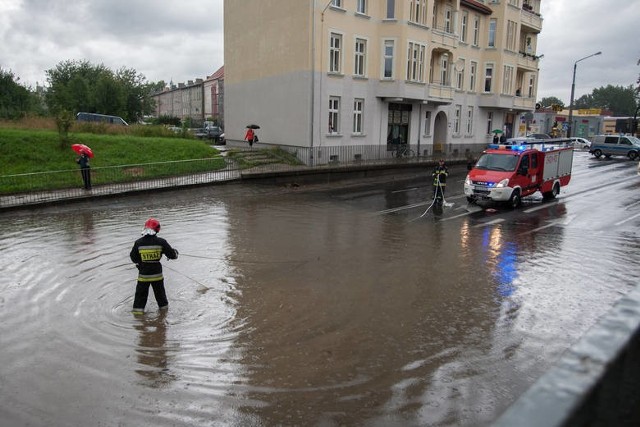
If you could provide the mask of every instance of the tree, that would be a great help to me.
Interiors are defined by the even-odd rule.
[[[540,104],[544,107],[550,107],[555,104],[559,105],[564,108],[564,103],[558,98],[551,96],[553,97],[546,97],[541,99]]]
[[[18,83],[19,79],[15,77],[13,73],[0,68],[0,118],[9,119],[15,119],[25,116],[32,108],[33,102],[33,96],[28,89]]]
[[[145,81],[145,77],[132,69],[122,68],[115,73],[103,65],[94,65],[86,61],[65,61],[58,64],[55,68],[46,71],[50,88],[47,93],[46,101],[51,111],[57,115],[64,111],[76,113],[80,111],[120,116],[130,123],[134,123],[145,114],[152,112],[152,106],[150,98],[150,85]]]
[[[595,104],[593,100],[593,96],[588,94],[586,94],[574,101],[574,109],[587,109],[592,108]]]
[[[592,95],[593,99],[593,103],[592,107],[610,110],[614,116],[622,117],[623,116],[633,116],[635,113],[637,103],[636,98],[637,92],[632,85],[626,87],[609,85],[606,87],[602,87],[598,89],[594,89]]]

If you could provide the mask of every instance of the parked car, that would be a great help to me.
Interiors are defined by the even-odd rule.
[[[613,155],[625,156],[632,160],[636,160],[640,155],[640,139],[627,135],[596,135],[589,149],[589,153],[593,154],[597,159],[604,155],[607,158]]]
[[[575,149],[589,149],[591,146],[591,141],[588,140],[584,138],[578,137],[572,137],[570,138],[571,142],[569,144]]]

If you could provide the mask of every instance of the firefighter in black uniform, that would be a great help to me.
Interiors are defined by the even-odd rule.
[[[168,307],[168,302],[165,291],[162,270],[162,266],[160,262],[163,254],[169,259],[178,259],[178,251],[170,246],[166,240],[157,236],[157,234],[160,230],[160,224],[158,220],[154,218],[150,218],[145,222],[142,237],[136,240],[130,253],[130,258],[136,265],[139,271],[133,307],[133,314],[142,314],[146,305],[150,285],[153,289],[154,293],[159,309],[164,309]]]
[[[446,182],[448,174],[448,170],[444,162],[444,159],[440,159],[438,164],[435,168],[432,174],[433,180],[434,199],[435,199],[437,203],[443,203],[445,189],[446,187]]]

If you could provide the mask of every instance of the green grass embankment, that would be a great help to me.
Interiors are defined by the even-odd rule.
[[[91,163],[94,184],[101,184],[187,174],[220,169],[225,166],[225,162],[218,151],[210,146],[206,142],[192,139],[164,137],[141,137],[117,134],[70,133],[66,142],[62,142],[56,131],[37,129],[20,129],[0,127],[0,193],[73,187],[77,185],[77,176],[59,171],[79,170],[76,161],[77,154],[70,148],[72,144],[84,144],[90,147],[94,154]],[[127,173],[127,168],[108,168],[126,165],[144,165],[167,162],[166,167],[156,166],[137,166],[135,174]],[[18,174],[37,174],[46,177],[38,180],[23,178],[6,178]],[[193,159],[212,159],[206,162],[179,162]],[[105,173],[99,174],[101,167]]]

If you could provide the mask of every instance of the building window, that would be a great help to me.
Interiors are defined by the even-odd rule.
[[[424,135],[430,135],[431,131],[431,113],[430,111],[426,111],[425,113],[424,130]]]
[[[487,115],[487,134],[491,134],[493,130],[493,112],[488,112]]]
[[[395,19],[395,0],[387,0],[386,17],[386,19]]]
[[[354,62],[354,75],[361,77],[366,77],[366,63],[367,41],[364,39],[357,38],[355,42],[354,55],[355,55]]]
[[[356,11],[361,14],[367,14],[367,10],[368,2],[367,0],[357,0]]]
[[[450,7],[446,7],[444,13],[444,31],[447,33],[451,33],[453,32],[452,27],[452,10]]]
[[[333,96],[329,98],[329,106],[328,129],[329,134],[335,134],[339,133],[340,129],[339,115],[340,111],[340,97],[333,97]]]
[[[493,67],[493,64],[486,64],[485,69],[485,79],[484,92],[491,92],[492,90]]]
[[[467,42],[468,20],[468,12],[464,11],[461,18],[461,36],[460,40],[465,43]]]
[[[528,97],[531,98],[535,98],[535,75],[533,74],[531,74],[528,81]]]
[[[515,52],[516,50],[516,45],[517,27],[517,23],[513,21],[508,21],[507,24],[507,38],[506,49]]]
[[[449,60],[448,53],[447,55],[446,53],[442,55],[441,60],[441,64],[440,75],[441,85],[445,86],[449,86],[450,82],[449,81],[449,74],[448,76],[449,68]]]
[[[410,22],[417,23],[417,24],[426,25],[427,21],[427,14],[426,10],[427,4],[427,0],[410,0]]]
[[[474,14],[473,25],[473,46],[478,46],[479,44],[480,24],[480,20],[478,16]]]
[[[512,66],[506,65],[504,67],[504,75],[502,93],[507,95],[511,95],[512,93],[513,87],[513,83],[514,69]]]
[[[461,90],[465,89],[464,88],[464,78],[465,60],[461,58],[457,61],[455,68],[456,66],[456,89]]]
[[[427,46],[412,42],[409,42],[408,50],[407,73],[406,77],[408,81],[419,82],[424,82],[424,63],[426,48]]]
[[[495,19],[491,19],[489,25],[488,43],[488,47],[495,47],[496,40],[496,36],[497,20]]]
[[[342,8],[343,4],[343,0],[332,0],[332,1],[331,5],[335,7]]]
[[[477,62],[472,61],[470,64],[470,77],[469,90],[473,92],[477,91],[476,90],[477,70]]]
[[[353,118],[353,133],[360,135],[363,133],[363,119],[364,99],[354,99]]]
[[[335,73],[340,73],[341,71],[342,38],[342,34],[331,33],[330,42],[330,50],[329,54],[330,58],[330,66],[329,71]]]
[[[467,123],[466,134],[468,135],[472,135],[473,131],[473,124],[474,108],[470,105],[467,110]]]
[[[392,40],[384,40],[384,58],[383,79],[393,79],[394,57],[394,46],[395,42]]]
[[[453,132],[455,135],[459,135],[460,131],[460,126],[461,112],[462,106],[460,105],[456,105],[455,108],[455,113],[453,127]]]

